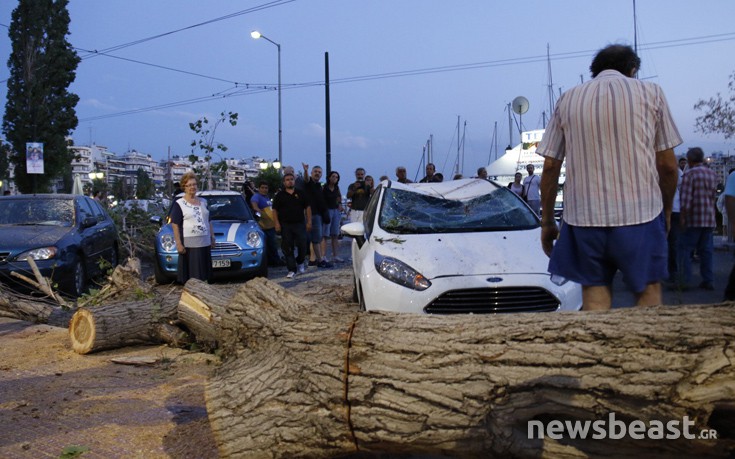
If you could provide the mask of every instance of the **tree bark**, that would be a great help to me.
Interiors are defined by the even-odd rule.
[[[147,300],[110,303],[102,306],[80,308],[74,314],[69,325],[69,333],[74,351],[83,354],[132,345],[167,342],[175,345],[180,342],[180,334],[172,333],[170,328],[163,326],[176,319],[176,305],[170,302],[158,302],[148,298]],[[174,343],[170,342],[173,336]]]
[[[355,312],[354,306],[321,306],[295,297],[273,283],[261,278],[248,282],[231,300],[219,321],[215,321],[216,334],[239,337],[229,359],[207,385],[206,398],[210,422],[223,457],[336,457],[358,451],[471,457],[617,457],[726,456],[735,450],[735,347],[735,309],[733,305],[639,308],[593,313],[439,316]],[[627,425],[638,419],[651,428],[651,421],[679,421],[686,415],[694,423],[691,432],[697,435],[704,429],[718,429],[719,439],[590,439],[571,438],[529,438],[529,421],[540,421],[547,427],[553,421],[609,421],[610,414]]]
[[[37,323],[41,323],[59,327],[67,327],[72,316],[73,312],[42,300],[30,300],[23,296],[14,294],[4,289],[0,289],[0,316],[12,318]]]

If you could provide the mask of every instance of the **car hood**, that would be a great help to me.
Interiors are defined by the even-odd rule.
[[[233,241],[237,234],[245,232],[259,228],[256,222],[252,221],[234,220],[213,220],[211,223],[216,236],[224,236],[226,240]]]
[[[27,248],[32,248],[55,245],[63,236],[74,229],[70,227],[39,225],[2,225],[0,228],[0,248],[6,250],[23,250]]]
[[[409,265],[430,279],[444,276],[463,275],[489,275],[547,273],[548,259],[541,248],[540,228],[527,230],[473,233],[456,233],[417,235],[397,235],[378,231],[371,236],[371,244],[375,244],[375,251],[382,255],[393,257]]]

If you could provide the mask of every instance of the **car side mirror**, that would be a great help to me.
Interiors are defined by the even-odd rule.
[[[363,222],[355,222],[346,224],[341,227],[341,232],[347,236],[353,238],[361,249],[366,240],[365,237],[365,228]]]
[[[84,229],[92,227],[96,225],[98,221],[95,217],[86,217],[81,223],[81,229]]]
[[[162,222],[163,222],[162,218],[159,216],[151,216],[149,220],[150,223],[153,223],[159,226],[159,227],[162,226]]]
[[[257,211],[253,213],[255,222],[259,222],[261,220],[262,216],[260,212],[258,211]]]

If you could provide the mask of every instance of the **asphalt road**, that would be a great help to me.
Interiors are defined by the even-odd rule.
[[[735,261],[735,247],[731,247],[723,243],[720,236],[715,236],[714,269],[715,279],[714,283],[715,291],[709,291],[697,288],[701,280],[698,263],[692,263],[692,283],[695,287],[686,291],[673,290],[663,286],[663,301],[666,305],[722,303],[724,290],[731,270]],[[635,304],[634,295],[628,291],[618,272],[613,287],[613,307],[629,307]]]

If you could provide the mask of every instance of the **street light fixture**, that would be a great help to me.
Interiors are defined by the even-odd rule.
[[[91,172],[88,174],[90,179],[94,180],[95,179],[101,179],[104,177],[104,173],[102,172]]]
[[[256,40],[262,38],[273,44],[277,47],[278,63],[278,130],[279,154],[278,159],[279,163],[282,163],[282,116],[281,93],[282,86],[281,81],[281,45],[273,41],[264,35],[256,30],[251,32],[251,37]]]
[[[277,170],[279,170],[281,166],[281,162],[276,160],[276,161],[271,162],[265,161],[259,162],[259,166],[261,170],[265,170],[270,166],[271,166]]]

